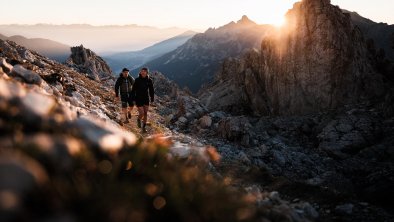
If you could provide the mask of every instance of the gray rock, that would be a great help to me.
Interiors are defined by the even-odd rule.
[[[43,95],[38,93],[32,92],[29,93],[25,95],[22,99],[21,97],[22,102],[29,112],[32,112],[39,116],[45,116],[49,115],[51,111],[54,107],[56,103],[55,104],[55,100],[51,97]]]
[[[182,117],[179,118],[178,121],[183,124],[186,124],[188,122],[187,118],[186,118],[182,116]]]
[[[307,218],[316,219],[319,217],[319,213],[317,211],[310,203],[306,202],[307,203],[302,203],[299,207],[302,209],[304,213]]]
[[[276,191],[272,191],[274,192],[270,192],[268,197],[270,197],[268,198],[274,202],[279,203],[281,202],[281,199],[279,193]]]
[[[101,98],[97,96],[95,96],[92,98],[92,102],[95,104],[97,104],[101,103]]]
[[[353,212],[354,205],[349,203],[348,204],[340,205],[336,206],[335,211],[336,213],[340,214],[351,215]]]
[[[83,103],[85,103],[85,99],[84,96],[83,96],[78,92],[74,91],[73,93],[72,91],[72,96],[80,102]]]
[[[35,84],[40,85],[42,81],[42,78],[36,73],[32,71],[25,69],[23,66],[19,65],[15,65],[12,70],[11,75],[12,76],[16,76],[20,77],[27,83],[31,84]]]

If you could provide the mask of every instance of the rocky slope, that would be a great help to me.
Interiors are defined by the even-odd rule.
[[[114,77],[114,75],[107,63],[104,60],[89,49],[84,48],[82,44],[81,46],[72,47],[71,50],[72,53],[66,62],[66,64],[77,69],[80,73],[87,73],[88,77],[95,80],[110,79]]]
[[[64,65],[57,63],[12,42],[0,40],[0,190],[0,221],[124,221],[128,218],[140,221],[155,221],[163,219],[177,221],[279,221],[283,219],[301,221],[311,221],[317,218],[318,214],[308,202],[291,203],[280,198],[278,192],[266,192],[256,187],[238,186],[238,189],[231,188],[231,178],[223,179],[215,168],[221,159],[213,147],[205,148],[201,142],[198,148],[189,143],[189,137],[177,132],[166,137],[147,137],[138,141],[136,134],[126,131],[134,128],[133,124],[122,126],[118,125],[120,109],[113,101],[112,87],[108,87]],[[191,119],[190,112],[199,102],[181,91],[169,94],[172,83],[158,73],[152,75],[160,93],[168,95],[156,98],[157,107],[163,110],[171,102],[181,100],[185,104],[179,113]],[[158,112],[152,107],[150,134],[168,130],[157,125],[165,116],[157,118]],[[205,113],[201,110],[194,118]],[[179,139],[172,142],[170,137]]]
[[[203,84],[212,80],[215,72],[219,66],[220,62],[225,58],[230,56],[235,57],[240,56],[249,49],[254,48],[259,48],[262,38],[274,28],[270,26],[258,25],[245,16],[236,23],[232,22],[216,29],[209,29],[204,33],[198,34],[193,37],[184,44],[175,50],[160,57],[146,64],[152,70],[157,70],[162,73],[182,87],[187,86],[192,92],[197,92]]]

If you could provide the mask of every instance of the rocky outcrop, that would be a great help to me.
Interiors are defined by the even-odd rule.
[[[88,77],[95,80],[99,80],[111,78],[114,76],[109,66],[104,60],[89,49],[85,48],[81,45],[82,46],[71,47],[71,51],[72,53],[66,63],[70,66],[74,67],[80,72],[88,74]]]
[[[152,78],[155,89],[155,94],[156,94],[163,97],[167,96],[170,98],[174,98],[176,97],[179,90],[179,88],[177,84],[165,77],[162,73],[158,72],[153,72],[155,73],[150,73],[150,77]]]
[[[262,41],[262,67],[261,74],[264,79],[265,88],[271,112],[275,114],[299,114],[332,109],[347,103],[356,103],[363,99],[383,94],[383,85],[381,77],[374,71],[368,57],[364,41],[360,30],[352,25],[349,15],[345,14],[337,7],[331,5],[329,0],[305,0],[294,5],[293,9],[288,12],[286,16],[288,24],[277,35]]]
[[[235,58],[229,58],[224,60],[217,75],[212,83],[204,87],[199,91],[198,96],[207,109],[212,111],[216,110],[220,110],[232,113],[238,115],[246,114],[261,115],[265,115],[269,114],[267,106],[266,96],[263,85],[260,83],[264,81],[260,78],[260,53],[255,49],[244,54],[243,58],[239,59]]]

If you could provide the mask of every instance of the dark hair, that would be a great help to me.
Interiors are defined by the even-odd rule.
[[[129,69],[125,68],[123,68],[122,72],[126,71],[129,72]]]
[[[144,70],[148,72],[149,72],[148,68],[146,67],[141,68],[141,71]]]

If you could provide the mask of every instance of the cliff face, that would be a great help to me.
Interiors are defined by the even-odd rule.
[[[260,52],[253,50],[246,53],[241,59],[231,58],[225,60],[222,64],[218,73],[218,74],[213,82],[202,89],[199,93],[199,97],[208,110],[220,110],[240,115],[248,113],[258,115],[264,115],[268,114],[266,96],[260,75]]]
[[[108,65],[104,60],[89,49],[84,48],[83,45],[75,47],[71,47],[71,51],[72,53],[66,63],[71,66],[75,66],[80,72],[87,73],[89,77],[95,80],[107,79],[113,77],[113,73]]]
[[[349,15],[345,14],[337,7],[331,5],[329,0],[305,0],[294,5],[293,9],[288,12],[286,16],[288,24],[274,36],[264,40],[261,49],[261,70],[260,74],[264,82],[270,112],[277,114],[300,114],[325,110],[335,108],[341,105],[358,102],[362,99],[382,94],[382,81],[372,68],[361,32],[351,22]]]

